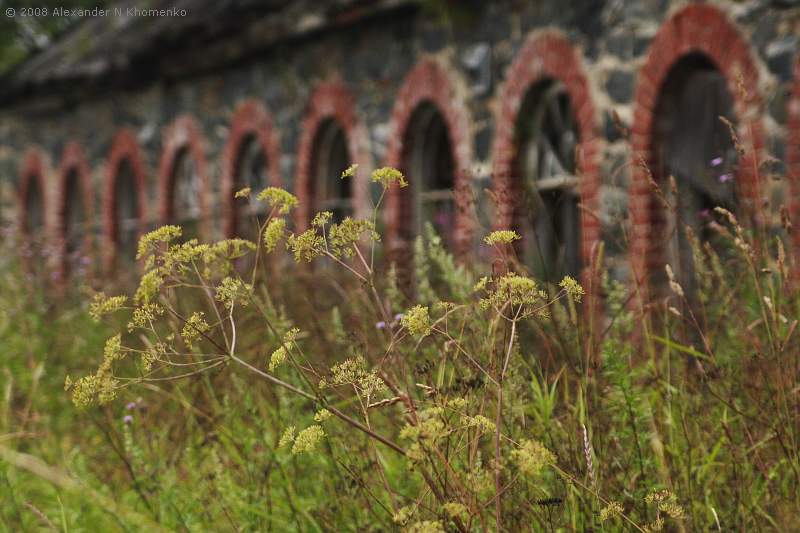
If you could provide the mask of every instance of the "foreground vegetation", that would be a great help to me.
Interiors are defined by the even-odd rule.
[[[600,252],[591,276],[594,295],[603,293],[605,312],[599,313],[574,279],[549,287],[527,277],[512,255],[513,231],[491,233],[483,241],[505,268],[456,264],[432,230],[414,244],[413,282],[380,260],[374,221],[332,221],[330,214],[318,214],[309,232],[290,234],[286,226],[296,199],[283,191],[269,188],[258,195],[270,211],[260,228],[260,243],[232,240],[209,244],[182,242],[179,227],[165,227],[143,237],[138,251],[146,270],[132,295],[82,294],[56,304],[39,294],[12,263],[3,266],[0,293],[0,392],[0,516],[7,530],[107,531],[120,530],[480,531],[484,530],[723,531],[791,530],[798,521],[800,468],[798,380],[797,295],[788,282],[789,266],[779,239],[753,235],[722,209],[712,228],[727,243],[724,255],[694,242],[695,277],[691,294],[668,272],[668,289],[650,299],[607,278]],[[372,175],[381,190],[404,179],[395,171],[383,168]]]

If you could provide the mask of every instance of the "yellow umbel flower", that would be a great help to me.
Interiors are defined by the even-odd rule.
[[[317,213],[310,224],[314,227],[322,227],[326,225],[331,221],[333,217],[333,213],[329,211],[323,211]]]
[[[318,425],[312,425],[299,433],[294,440],[292,451],[295,455],[314,451],[319,443],[325,435],[323,428]]]
[[[512,451],[512,458],[521,472],[526,475],[533,477],[538,475],[544,467],[550,464],[554,464],[556,460],[552,452],[546,448],[543,444],[535,440],[529,440],[525,439],[517,450]]]
[[[565,290],[569,297],[573,299],[576,303],[581,301],[583,295],[585,295],[585,292],[581,285],[573,278],[569,276],[565,276],[559,284],[560,287]]]
[[[298,263],[302,261],[310,262],[315,258],[323,254],[325,250],[324,247],[324,240],[321,236],[317,235],[314,229],[309,229],[299,235],[292,234],[287,241],[287,248],[291,250],[294,255],[295,259]]]
[[[388,188],[392,183],[396,183],[401,187],[406,187],[408,184],[403,174],[397,169],[390,167],[383,167],[373,171],[371,178],[373,182],[381,183],[384,188]]]
[[[240,305],[245,306],[249,303],[253,289],[252,285],[248,284],[237,278],[226,277],[215,290],[215,296],[216,300],[220,301],[226,309],[231,309],[237,301]]]
[[[351,257],[355,254],[353,247],[360,239],[362,234],[369,233],[374,240],[379,240],[379,236],[374,230],[374,226],[372,222],[364,220],[357,220],[347,217],[341,223],[332,225],[329,231],[328,238],[333,254],[338,256]]]
[[[268,224],[264,231],[264,244],[267,252],[273,252],[280,240],[285,236],[286,221],[282,218],[273,218]]]
[[[282,448],[295,441],[295,433],[296,429],[293,425],[286,428],[286,429],[282,435],[279,440],[278,447]]]
[[[322,408],[314,415],[314,419],[315,421],[320,423],[325,421],[329,419],[332,415],[332,413],[328,410],[324,408]]]
[[[182,230],[179,226],[171,225],[166,225],[147,233],[140,238],[138,245],[136,259],[140,259],[146,255],[149,251],[153,251],[157,248],[159,244],[168,243],[178,238],[182,235]]]
[[[521,239],[520,235],[518,235],[515,231],[507,230],[499,230],[491,233],[484,238],[484,242],[489,245],[506,244],[511,244],[513,241]]]
[[[343,171],[341,175],[341,179],[343,179],[349,177],[355,177],[355,175],[357,171],[359,165],[357,164],[351,164],[348,168]]]
[[[615,501],[611,501],[608,505],[601,510],[600,515],[600,519],[602,523],[610,519],[623,513],[624,510],[621,504]]]
[[[111,297],[107,297],[102,291],[94,295],[92,303],[90,304],[89,313],[92,318],[96,321],[98,321],[104,316],[112,313],[122,308],[127,302],[127,296],[123,295]]]
[[[405,312],[400,321],[402,326],[408,330],[413,335],[420,337],[428,336],[431,332],[431,324],[428,307],[418,305]]]
[[[413,524],[406,529],[406,533],[445,533],[445,529],[440,521],[421,521]]]
[[[283,189],[275,187],[268,187],[260,192],[257,197],[257,200],[262,201],[266,201],[270,207],[277,209],[278,214],[287,214],[299,204],[297,197],[288,192]]]
[[[209,324],[205,321],[203,312],[194,312],[185,323],[182,329],[181,336],[186,346],[190,347],[199,339],[201,335],[208,331],[210,328]]]

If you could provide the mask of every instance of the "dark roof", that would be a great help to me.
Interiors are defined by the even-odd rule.
[[[350,24],[376,14],[414,2],[407,0],[160,0],[138,1],[124,0],[110,4],[107,16],[87,17],[79,21],[48,47],[19,65],[0,79],[0,105],[35,95],[53,95],[62,90],[83,91],[88,87],[122,87],[140,85],[156,79],[176,78],[229,65],[247,56],[283,41],[332,27]],[[144,16],[128,10],[137,9],[166,9],[185,10],[185,16]]]

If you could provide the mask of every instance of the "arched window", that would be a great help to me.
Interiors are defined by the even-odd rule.
[[[113,226],[113,239],[116,246],[117,256],[122,262],[129,264],[135,262],[139,234],[141,230],[139,192],[136,181],[136,176],[130,159],[124,158],[119,162],[113,186],[113,211],[114,215]]]
[[[425,223],[430,222],[448,246],[452,245],[452,233],[455,215],[453,190],[455,170],[452,144],[446,123],[440,111],[431,102],[423,102],[415,110],[410,118],[403,143],[404,149],[402,169],[409,181],[411,203],[404,201],[401,229],[401,235],[410,240],[423,232]]]
[[[693,269],[688,257],[682,225],[693,226],[699,238],[710,238],[707,221],[716,215],[711,207],[720,205],[737,208],[739,219],[759,225],[764,222],[759,174],[765,143],[763,101],[759,89],[759,69],[750,54],[751,47],[723,10],[708,4],[691,3],[671,14],[655,35],[638,73],[632,120],[629,208],[631,221],[630,244],[630,263],[641,297],[647,298],[651,288],[661,285],[665,263],[670,263],[684,284]],[[718,117],[731,119],[743,153],[730,151],[731,131]],[[679,194],[666,207],[660,195],[672,193],[667,185],[670,174],[675,177]],[[659,191],[651,186],[653,179],[660,185]]]
[[[259,101],[247,100],[238,104],[231,119],[230,133],[223,150],[221,183],[223,218],[223,232],[226,237],[240,236],[253,238],[256,225],[253,216],[263,212],[264,202],[256,202],[255,198],[265,187],[282,185],[281,167],[280,141],[273,127],[269,112]],[[235,193],[245,187],[251,187],[251,199],[235,198]]]
[[[576,174],[576,149],[580,142],[577,125],[568,93],[562,83],[552,80],[544,80],[534,85],[528,92],[524,100],[517,120],[515,145],[517,152],[515,173],[521,195],[515,201],[514,226],[523,238],[518,242],[517,250],[521,260],[540,280],[555,281],[568,274],[577,277],[581,270],[581,247],[578,178]]]
[[[38,249],[43,245],[44,233],[44,211],[43,192],[40,188],[40,178],[37,176],[29,176],[27,188],[24,198],[24,216],[22,220],[22,232],[29,241],[32,246]]]
[[[424,227],[424,222],[431,222],[442,236],[444,243],[456,257],[463,259],[472,245],[474,218],[471,171],[474,139],[468,110],[459,84],[452,77],[455,69],[448,69],[437,60],[426,58],[418,62],[406,76],[397,92],[389,126],[392,134],[387,147],[386,165],[400,169],[406,175],[409,187],[404,189],[394,186],[388,188],[386,202],[386,248],[389,261],[397,263],[401,270],[406,270],[413,252],[409,245]]]
[[[665,236],[666,258],[686,289],[691,287],[693,267],[692,253],[686,235],[687,226],[702,240],[712,240],[716,234],[709,229],[709,223],[719,217],[713,210],[717,206],[736,211],[736,185],[733,177],[737,163],[737,154],[730,129],[719,117],[734,123],[734,100],[727,87],[726,79],[704,55],[691,54],[677,61],[669,71],[661,88],[655,108],[653,124],[653,176],[662,184],[671,176],[675,178],[677,185],[677,195],[669,201],[673,207],[667,214],[666,227],[670,229],[669,234]],[[665,194],[673,196],[669,187],[662,187]]]
[[[250,238],[257,237],[257,224],[261,224],[267,215],[265,202],[256,201],[256,196],[271,184],[267,157],[256,135],[252,134],[246,137],[241,144],[236,159],[234,173],[235,191],[247,187],[251,189],[250,197],[246,204],[242,205],[243,200],[237,200],[237,204],[235,224],[235,231],[237,235]]]
[[[320,125],[314,141],[312,168],[313,177],[311,185],[312,189],[312,213],[323,211],[329,211],[333,213],[333,222],[338,222],[348,216],[352,216],[353,210],[351,188],[352,179],[341,179],[341,174],[351,164],[345,131],[335,119],[329,119]]]
[[[184,239],[205,238],[209,235],[211,219],[207,211],[206,190],[208,183],[206,171],[205,142],[200,125],[189,115],[181,115],[164,129],[162,137],[162,152],[158,170],[159,217],[162,224],[173,224],[181,226]]]
[[[199,220],[201,216],[199,201],[200,193],[200,180],[195,161],[188,147],[184,147],[179,150],[175,157],[169,179],[170,188],[168,201],[171,211],[167,216],[170,222],[181,226],[183,230],[183,238],[188,239],[199,237]]]
[[[63,202],[64,211],[62,215],[64,246],[64,263],[65,275],[83,271],[83,262],[86,255],[87,236],[90,230],[83,193],[80,175],[77,169],[73,168],[69,170],[66,178]]]

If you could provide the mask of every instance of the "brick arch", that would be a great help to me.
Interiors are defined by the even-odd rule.
[[[311,217],[312,163],[314,156],[315,143],[321,126],[329,119],[334,119],[344,131],[351,163],[359,164],[359,168],[352,187],[353,194],[354,214],[361,219],[369,213],[369,185],[367,178],[372,163],[369,148],[369,138],[365,127],[355,112],[355,100],[345,84],[339,81],[330,81],[319,84],[314,90],[310,98],[302,124],[297,159],[297,170],[294,189],[300,201],[296,214],[296,222],[298,229],[303,230],[308,226]]]
[[[474,220],[471,214],[472,175],[471,168],[473,159],[472,138],[472,129],[463,92],[453,74],[437,61],[431,58],[425,58],[418,62],[406,76],[397,94],[390,121],[390,138],[385,165],[401,169],[407,149],[405,138],[413,114],[422,104],[431,103],[442,116],[448,131],[455,166],[454,191],[456,215],[453,233],[456,255],[463,255],[471,245]],[[394,185],[388,191],[385,216],[388,249],[392,250],[404,246],[400,238],[400,228],[404,203],[410,200],[407,192]]]
[[[115,205],[115,184],[120,165],[126,160],[130,163],[138,192],[138,202],[140,226],[140,233],[144,230],[147,218],[147,174],[142,152],[134,133],[130,129],[125,128],[118,131],[114,137],[106,164],[105,174],[105,185],[103,193],[103,231],[105,247],[105,265],[108,270],[112,269],[117,250],[115,239],[116,210]]]
[[[790,236],[794,262],[792,272],[792,278],[796,287],[800,281],[800,230],[800,202],[800,56],[795,64],[791,96],[788,105],[787,141],[786,152],[789,193],[790,197],[788,203],[792,222],[795,227]]]
[[[584,277],[588,273],[594,247],[601,237],[601,228],[598,216],[599,208],[601,139],[599,121],[590,91],[590,85],[577,52],[570,42],[559,33],[549,31],[533,33],[528,37],[509,68],[506,81],[500,93],[492,153],[492,189],[497,200],[494,229],[509,229],[513,223],[514,199],[518,185],[517,166],[516,125],[524,102],[531,88],[541,81],[552,80],[561,82],[567,92],[579,130],[580,140],[576,167],[580,176],[579,196],[584,208],[581,212],[581,256],[584,267]]]
[[[94,208],[95,200],[90,167],[84,149],[79,143],[72,141],[66,144],[62,152],[58,173],[57,192],[56,196],[55,229],[58,265],[57,270],[60,279],[64,279],[66,271],[66,219],[69,208],[67,194],[68,180],[72,172],[76,173],[82,199],[85,219],[90,223],[94,221]],[[92,257],[93,251],[93,232],[87,230],[84,238],[83,249],[87,257]]]
[[[638,286],[646,289],[646,273],[663,268],[664,261],[658,242],[664,230],[664,217],[650,184],[651,176],[647,168],[654,168],[653,124],[660,91],[672,67],[680,60],[691,54],[699,54],[712,63],[727,80],[728,89],[734,100],[734,109],[737,120],[737,134],[747,153],[740,159],[737,174],[738,196],[748,216],[759,223],[759,177],[757,169],[764,146],[764,131],[761,121],[762,101],[758,91],[759,75],[747,43],[736,28],[718,8],[706,5],[691,5],[680,10],[664,23],[653,40],[644,63],[639,72],[634,100],[634,111],[631,142],[632,146],[631,179],[629,190],[629,206],[632,222],[630,250],[630,262]]]
[[[210,212],[209,195],[210,182],[208,177],[206,153],[206,142],[200,126],[191,115],[181,115],[164,129],[162,137],[162,151],[158,169],[157,183],[159,198],[159,219],[161,224],[166,224],[173,220],[175,214],[174,193],[174,167],[179,156],[184,150],[188,151],[188,155],[193,159],[198,180],[198,203],[200,219],[199,224],[199,236],[202,238],[210,236],[209,227],[212,222],[212,216]]]
[[[27,228],[28,208],[27,197],[34,180],[39,189],[42,213],[42,235],[47,240],[49,227],[47,179],[49,172],[49,163],[47,157],[40,147],[32,146],[26,150],[19,172],[19,183],[17,191],[19,232],[23,238],[30,236],[30,228]]]
[[[236,178],[239,152],[245,141],[251,137],[255,138],[260,145],[266,157],[272,186],[281,186],[282,182],[280,166],[280,142],[270,114],[263,104],[253,99],[249,99],[242,102],[238,105],[231,119],[230,133],[223,150],[223,167],[221,185],[222,190],[223,222],[223,229],[225,236],[231,237],[235,234],[236,216],[236,204],[234,196],[236,189]]]

